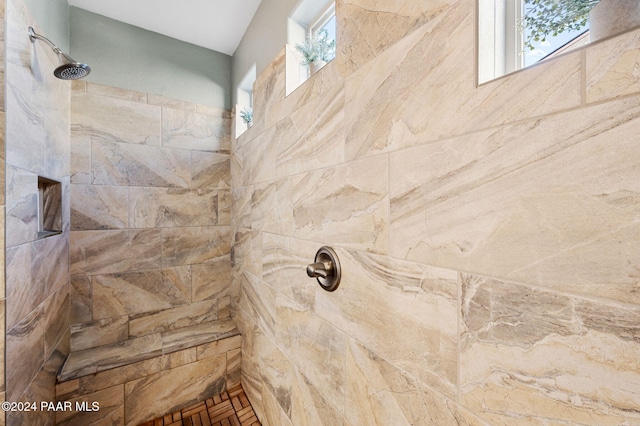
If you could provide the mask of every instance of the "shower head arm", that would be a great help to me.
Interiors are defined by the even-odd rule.
[[[29,35],[32,42],[35,43],[36,39],[43,41],[52,48],[53,51],[57,54],[64,54],[60,48],[58,47],[52,42],[47,38],[43,36],[38,34],[34,31],[33,27],[29,27],[28,32],[29,30]]]

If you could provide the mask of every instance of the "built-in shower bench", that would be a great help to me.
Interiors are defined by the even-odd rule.
[[[57,401],[100,402],[100,414],[83,411],[61,414],[62,420],[58,419],[57,423],[89,424],[99,418],[103,419],[106,411],[111,410],[117,421],[122,414],[122,424],[138,424],[168,410],[173,411],[240,384],[241,336],[232,319],[225,319],[129,339],[116,343],[70,353],[57,377],[56,395]],[[127,414],[126,423],[123,416],[126,410]]]

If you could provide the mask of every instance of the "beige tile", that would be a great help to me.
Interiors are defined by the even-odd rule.
[[[70,323],[69,318],[70,301],[69,292],[69,285],[65,284],[52,293],[44,303],[45,326],[44,345],[44,352],[47,359],[51,357],[53,353],[69,330]],[[54,374],[59,369],[56,368]]]
[[[194,150],[191,153],[191,180],[190,187],[195,189],[206,188],[227,189],[231,187],[230,177],[230,154],[223,154],[212,152]]]
[[[92,184],[99,185],[144,186],[188,188],[191,179],[190,174],[191,165],[190,152],[186,150],[172,149],[141,145],[93,141],[92,146]]]
[[[242,343],[242,335],[237,335],[231,337],[204,344],[197,347],[197,353],[198,359],[206,358],[212,356],[216,356],[221,354],[239,349],[241,349]]]
[[[129,336],[128,329],[128,317],[124,316],[122,317],[110,318],[77,324],[71,325],[71,347],[72,351],[78,351],[104,345],[115,343],[121,341],[127,340]]]
[[[235,296],[237,292],[231,285],[232,278],[230,261],[229,257],[225,256],[213,262],[194,265],[191,266],[192,272],[192,301],[200,301],[210,299],[219,299],[226,296]]]
[[[41,368],[44,363],[44,341],[46,321],[43,305],[41,305],[29,313],[14,326],[7,331],[6,338],[6,395],[7,401],[17,401]]]
[[[125,405],[126,425],[136,425],[144,421],[154,419],[159,413],[172,412],[180,408],[207,398],[223,391],[225,379],[226,358],[223,354],[217,357],[207,358],[203,360],[127,383],[125,387]]]
[[[275,127],[271,127],[263,133],[259,134],[256,138],[245,144],[234,152],[231,161],[232,180],[239,179],[238,185],[248,185],[273,180],[276,176],[276,164],[277,146],[273,142],[275,139]],[[234,165],[238,170],[234,175]]]
[[[97,276],[92,279],[95,284],[94,295],[94,317],[109,316],[110,313],[122,311],[126,314],[132,314],[185,304],[189,302],[191,289],[191,272],[189,267],[179,267],[175,268],[165,268],[129,274],[118,274],[111,276]]]
[[[153,94],[148,94],[148,103],[152,105],[156,105],[168,108],[193,112],[195,112],[197,108],[197,105],[193,103],[165,97]]]
[[[129,198],[129,189],[125,187],[88,185],[71,185],[71,230],[76,231],[91,230],[114,229],[120,229],[129,227],[129,212],[128,208]]]
[[[162,333],[163,349],[164,354],[175,352],[184,349],[199,346],[208,343],[225,339],[239,335],[239,331],[233,321],[229,319],[222,319],[212,321],[170,330]]]
[[[145,93],[109,86],[94,83],[85,82],[85,90],[76,90],[75,86],[73,91],[86,92],[93,95],[109,97],[139,103],[147,103],[147,94]]]
[[[275,337],[276,313],[276,292],[268,285],[249,273],[245,273],[242,277],[242,284],[240,290],[239,308],[244,310],[246,314],[253,318],[254,320],[262,329],[266,333],[271,337]]]
[[[70,292],[70,324],[92,321],[92,288],[90,278],[85,276],[77,276],[71,277]]]
[[[347,348],[346,371],[347,375],[346,406],[345,415],[350,425],[446,425],[450,424],[461,425],[482,425],[483,423],[462,410],[450,399],[422,384],[414,378],[386,362],[384,358],[364,347],[354,340],[350,339]]]
[[[105,389],[160,372],[163,366],[161,356],[156,356],[147,360],[136,362],[112,369],[60,383],[56,384],[56,395],[59,400],[69,400],[79,396],[93,393],[97,391]]]
[[[7,248],[35,240],[38,231],[37,212],[37,175],[11,166],[7,166],[6,171],[6,213],[5,220],[6,236],[5,234]]]
[[[161,232],[162,242],[162,260],[163,266],[180,266],[210,262],[216,262],[221,257],[230,255],[229,226],[210,226],[208,227],[163,228]],[[156,229],[152,232],[157,233]]]
[[[71,132],[70,159],[70,166],[71,184],[90,184],[92,179],[91,168],[91,139],[89,136],[78,134],[75,132]]]
[[[101,96],[90,93],[76,93],[72,97],[72,106],[71,110],[72,130],[76,135],[90,135],[93,141],[115,142],[159,146],[161,142],[160,136],[161,130],[161,112],[159,107],[107,96]]]
[[[454,2],[450,0],[441,0],[425,3],[386,2],[382,0],[347,0],[336,4],[338,23],[337,61],[344,76],[372,59],[423,24]]]
[[[387,238],[388,222],[388,159],[384,156],[379,156],[372,159],[351,163],[347,166],[342,166],[311,172],[295,177],[293,184],[293,194],[294,236],[298,238],[351,248],[386,253],[388,244]]]
[[[293,363],[304,377],[299,379],[306,381],[330,403],[341,415],[344,411],[346,336],[343,332],[311,312],[299,306],[285,297],[277,295],[276,325],[276,343],[286,353]],[[291,419],[297,424],[296,419]]]
[[[91,275],[98,274],[106,274],[156,268],[160,267],[161,259],[161,238],[157,230],[105,230],[101,231],[75,231],[70,233],[70,266],[72,275],[87,274]]]
[[[316,252],[319,248],[317,243],[304,241],[271,234],[264,234],[262,240],[262,279],[278,292],[290,298],[303,307],[313,309],[315,305],[317,281],[306,276],[306,267],[314,261]]]
[[[344,408],[339,409],[335,408],[331,402],[333,395],[326,393],[311,382],[302,374],[296,372],[293,378],[291,394],[292,398],[291,415],[291,420],[294,425],[307,426],[338,425],[346,425],[344,418]]]
[[[166,147],[225,153],[230,153],[230,120],[222,117],[218,117],[181,110],[163,108],[162,113],[162,123],[163,133],[162,145]]]
[[[458,366],[457,353],[458,348],[457,327],[458,297],[457,272],[398,261],[385,257],[350,251],[338,250],[343,276],[339,287],[334,294],[323,290],[316,283],[315,313],[339,329],[348,331],[350,336],[359,341],[396,367],[408,372],[428,385],[451,398],[455,398]]]
[[[133,337],[137,337],[155,333],[168,331],[213,321],[217,319],[217,300],[209,301],[197,302],[164,309],[153,313],[132,316],[129,322],[129,335]]]
[[[68,400],[74,408],[78,404],[83,407],[91,408],[91,410],[76,411],[76,410],[56,412],[56,425],[78,425],[80,424],[89,426],[111,424],[123,424],[125,419],[124,416],[124,385],[118,385]],[[97,402],[97,406],[92,405]]]
[[[211,226],[219,224],[217,215],[219,199],[219,191],[211,189],[200,189],[196,190],[169,188],[152,188],[130,187],[129,192],[129,221],[132,228],[149,228],[191,226]]]
[[[279,136],[276,157],[276,176],[281,177],[344,163],[344,148],[345,96],[344,84],[336,84],[302,107],[293,111],[276,125],[276,131]]]
[[[233,388],[237,386],[241,385],[241,369],[242,353],[241,349],[235,349],[226,353],[227,360],[226,361],[227,365],[226,378],[227,384],[226,382],[227,389]]]
[[[93,374],[156,357],[162,355],[162,339],[160,334],[155,334],[99,347],[78,351],[72,352],[68,358],[64,366],[58,375],[58,381],[65,381]]]
[[[167,354],[162,356],[162,369],[165,370],[173,369],[190,363],[196,362],[197,358],[197,351],[195,347]]]
[[[348,77],[346,83],[346,117],[347,121],[346,154],[347,161],[394,150],[526,118],[578,107],[581,102],[581,57],[579,53],[571,54],[516,74],[476,87],[474,66],[467,66],[468,58],[474,58],[474,13],[468,1],[454,3],[425,24]],[[528,90],[533,84],[540,90]]]
[[[603,424],[636,423],[640,421],[636,412],[627,408],[639,406],[638,378],[635,366],[639,364],[636,322],[640,312],[639,308],[585,300],[542,290],[469,275],[465,275],[463,281],[462,303],[463,339],[461,349],[460,401],[491,424],[512,424],[514,418],[526,419],[529,424],[543,424],[549,417],[559,422],[590,424]]]
[[[635,267],[640,261],[632,249],[638,233],[636,219],[638,208],[635,195],[638,191],[635,135],[640,130],[640,98],[632,97],[601,105],[521,123],[397,152],[391,155],[390,255],[434,265],[481,273],[559,289],[635,302]],[[611,148],[611,140],[616,140],[615,149]]]
[[[293,220],[293,205],[292,182],[288,179],[284,179],[263,184],[255,185],[251,197],[251,221],[250,225],[251,229],[259,230],[265,232],[292,236],[294,231]]]
[[[640,79],[637,71],[640,66],[639,54],[640,50],[640,30],[632,31],[595,44],[586,50],[586,96],[587,102],[596,102],[640,92]]]

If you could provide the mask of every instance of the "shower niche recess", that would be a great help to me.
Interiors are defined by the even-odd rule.
[[[50,179],[38,176],[38,192],[37,196],[38,200],[38,239],[44,238],[62,233],[62,186],[60,182]]]

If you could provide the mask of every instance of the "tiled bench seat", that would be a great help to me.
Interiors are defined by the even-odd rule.
[[[137,425],[168,411],[175,411],[195,403],[213,394],[221,393],[240,384],[241,336],[232,320],[226,319],[130,339],[126,341],[71,353],[59,374],[56,395],[57,401],[69,401],[73,404],[99,402],[101,408],[97,411],[77,411],[57,413],[56,424],[65,425],[104,423],[119,425]]]
[[[135,338],[120,342],[75,352],[70,354],[58,375],[58,381],[61,382],[107,370],[185,349],[213,342],[240,334],[232,320],[226,319],[182,328]]]

